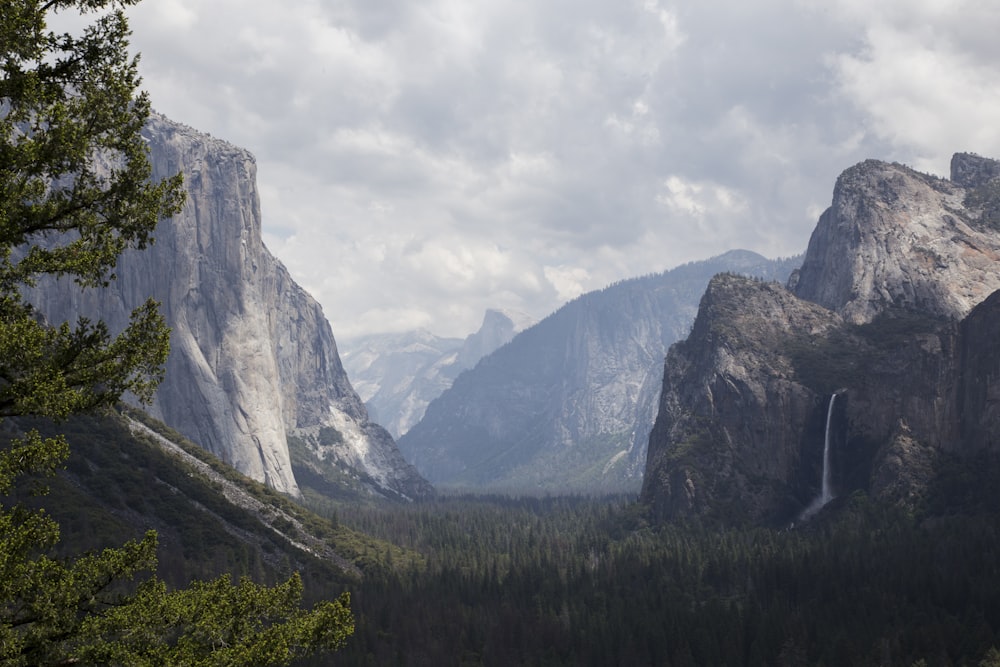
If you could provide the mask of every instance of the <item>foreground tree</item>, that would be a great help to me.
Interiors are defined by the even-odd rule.
[[[147,247],[156,223],[178,212],[183,201],[181,175],[153,184],[147,150],[140,133],[150,111],[148,98],[138,90],[137,60],[128,54],[129,31],[123,9],[139,0],[8,0],[0,11],[0,401],[0,417],[41,416],[59,420],[80,412],[114,405],[126,393],[148,402],[162,376],[168,350],[168,329],[152,300],[133,312],[129,327],[113,336],[102,322],[46,324],[23,298],[21,290],[41,279],[75,280],[83,290],[107,285],[122,251]],[[0,665],[118,664],[183,665],[286,664],[296,656],[341,647],[354,628],[347,595],[304,612],[299,608],[302,586],[297,576],[272,589],[243,580],[235,586],[227,577],[172,592],[154,577],[124,593],[123,583],[156,567],[156,535],[150,531],[142,540],[66,562],[47,556],[58,540],[58,526],[47,514],[3,501],[0,505]],[[0,495],[7,497],[17,481],[30,473],[53,472],[69,453],[64,437],[44,438],[33,431],[15,436],[0,449]],[[55,34],[46,25],[53,12],[73,12],[94,18],[80,34]]]

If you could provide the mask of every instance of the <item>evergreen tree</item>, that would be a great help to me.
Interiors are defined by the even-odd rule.
[[[179,211],[183,198],[181,175],[153,184],[147,150],[140,132],[151,110],[146,95],[138,91],[137,59],[128,53],[129,30],[123,9],[139,0],[8,0],[0,11],[0,403],[0,418],[39,416],[57,419],[115,404],[126,392],[148,402],[162,377],[170,333],[152,300],[133,311],[129,327],[113,336],[102,322],[46,323],[24,299],[21,290],[42,278],[74,280],[81,289],[100,287],[115,279],[113,269],[122,251],[147,247],[157,223]],[[286,664],[297,656],[342,646],[354,628],[347,595],[304,612],[299,607],[303,587],[298,577],[269,589],[245,580],[235,585],[226,577],[171,592],[156,577],[130,587],[133,576],[156,569],[156,534],[120,547],[62,562],[49,555],[59,536],[58,526],[47,514],[3,501],[0,505],[0,665],[119,664],[185,664],[189,665]],[[45,438],[31,430],[12,438],[0,451],[0,495],[7,497],[17,482],[29,474],[53,472],[69,454],[64,437]],[[46,25],[53,12],[64,11],[95,17],[80,34],[56,34]]]

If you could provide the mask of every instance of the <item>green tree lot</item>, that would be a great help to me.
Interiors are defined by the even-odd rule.
[[[936,489],[928,510],[918,516],[872,503],[862,494],[836,500],[806,525],[789,530],[698,524],[647,526],[641,508],[627,499],[552,498],[548,499],[452,498],[410,507],[340,507],[341,522],[425,553],[426,568],[402,567],[370,573],[355,591],[356,636],[338,658],[339,665],[859,665],[882,666],[994,664],[1000,637],[1000,507],[990,495],[1000,478],[984,466],[953,471]]]
[[[295,662],[304,665],[902,665],[979,665],[1000,642],[999,501],[990,494],[1000,480],[988,464],[948,463],[918,514],[873,504],[862,494],[836,500],[810,522],[790,531],[703,523],[651,527],[632,498],[556,498],[456,497],[412,505],[312,502],[336,521],[325,522],[300,509],[299,521],[312,526],[361,570],[358,577],[339,576],[329,562],[292,551],[274,532],[256,551],[214,522],[219,518],[249,535],[266,536],[254,517],[238,511],[155,448],[128,441],[108,419],[87,418],[63,424],[74,449],[65,472],[52,481],[51,498],[64,532],[62,548],[69,554],[133,534],[144,521],[159,528],[162,578],[185,586],[191,577],[250,574],[266,582],[283,581],[290,570],[300,570],[307,600],[333,599],[350,589],[356,632],[335,656],[316,656]],[[130,511],[142,514],[131,528],[120,524]]]
[[[74,280],[82,289],[99,287],[114,279],[113,268],[123,250],[148,246],[157,222],[178,212],[183,199],[181,175],[154,184],[141,129],[149,113],[149,100],[138,91],[137,60],[128,53],[128,28],[123,9],[136,0],[9,0],[0,11],[0,395],[0,417],[40,416],[58,420],[114,405],[126,392],[148,401],[162,376],[170,335],[152,300],[133,312],[129,327],[113,335],[102,322],[45,323],[22,298],[21,290],[42,278]],[[12,500],[10,493],[26,476],[52,472],[65,461],[70,447],[65,436],[21,429],[8,420],[9,436],[0,452],[0,657],[1,665],[119,664],[126,665],[203,665],[286,664],[297,656],[342,646],[354,627],[346,597],[301,611],[302,584],[297,575],[270,589],[245,579],[234,585],[228,576],[173,591],[155,576],[157,537],[152,531],[121,546],[64,559],[53,556],[59,537],[59,525],[43,510]],[[79,35],[57,34],[46,27],[53,12],[75,12],[93,19]]]

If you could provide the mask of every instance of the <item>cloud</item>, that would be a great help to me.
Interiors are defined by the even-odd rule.
[[[568,301],[586,292],[586,286],[589,282],[590,275],[584,268],[562,265],[555,267],[548,266],[544,267],[544,274],[547,280],[554,286],[558,298],[562,301]]]
[[[900,160],[940,174],[956,149],[1000,155],[995,126],[1000,49],[992,31],[998,12],[985,2],[817,0],[706,0],[694,4],[659,0],[383,0],[297,0],[293,2],[150,0],[130,10],[143,76],[157,109],[178,120],[249,148],[258,158],[266,243],[320,301],[338,336],[423,326],[443,335],[464,335],[478,326],[486,307],[512,308],[542,317],[581,292],[742,246],[774,257],[801,252],[841,170],[867,157]]]
[[[987,26],[1000,25],[1000,7],[980,2],[944,2],[926,0],[916,3],[888,3],[864,21],[864,47],[855,52],[837,54],[833,61],[841,91],[870,121],[870,130],[916,167],[942,173],[950,155],[957,150],[973,150],[990,154],[1000,154],[1000,131],[995,122],[1000,106],[1000,51]],[[862,17],[853,3],[848,3],[847,16],[857,21]]]

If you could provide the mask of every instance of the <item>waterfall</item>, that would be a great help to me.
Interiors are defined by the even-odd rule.
[[[821,494],[819,499],[820,507],[828,503],[832,499],[830,455],[831,433],[831,422],[837,395],[835,392],[831,397],[828,408],[825,427],[825,433],[823,457],[823,464],[821,490]]]
[[[831,481],[832,475],[830,458],[831,440],[831,427],[837,393],[833,393],[829,401],[825,427],[821,489],[820,494],[805,510],[800,519],[805,521],[833,499],[832,485]]]

